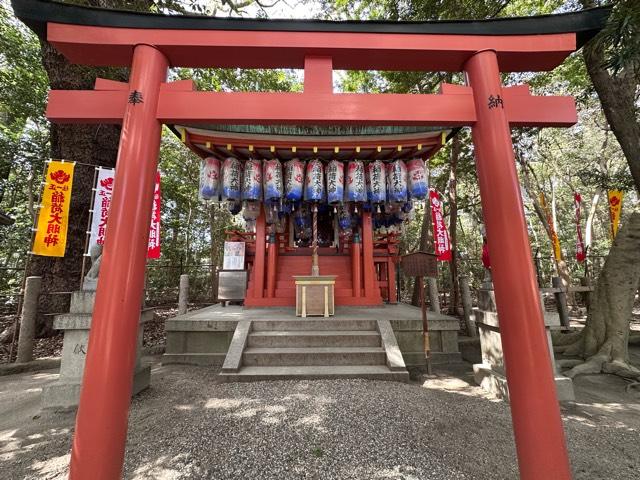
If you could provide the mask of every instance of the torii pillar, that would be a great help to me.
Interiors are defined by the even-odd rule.
[[[167,79],[168,61],[157,48],[146,45],[137,45],[134,50],[129,83],[129,96],[123,120],[114,182],[115,186],[109,213],[109,224],[117,226],[107,230],[89,340],[73,444],[69,478],[75,480],[120,478],[125,447],[135,359],[139,314],[141,306],[146,263],[146,252],[161,134],[161,125],[156,116],[161,83]]]
[[[478,51],[464,66],[468,84],[472,87],[477,117],[472,131],[483,212],[491,258],[493,279],[501,332],[513,425],[521,476],[522,480],[565,480],[571,478],[570,468],[548,349],[543,317],[532,259],[509,125],[504,108],[504,100],[496,52],[492,50]],[[535,385],[535,392],[530,388]]]

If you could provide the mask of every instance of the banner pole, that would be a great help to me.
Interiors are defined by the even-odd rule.
[[[90,239],[92,223],[95,212],[94,206],[96,193],[98,173],[100,168],[99,166],[95,166],[94,169],[93,188],[90,203],[91,207],[90,214],[88,218],[87,227],[85,234],[85,240],[84,251],[82,261],[81,273],[80,278],[80,290],[82,290],[83,285],[83,281],[85,273],[86,263],[86,258],[88,254],[89,239]]]

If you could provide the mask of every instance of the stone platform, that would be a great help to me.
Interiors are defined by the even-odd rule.
[[[475,321],[479,331],[482,363],[473,365],[474,375],[476,383],[499,398],[508,400],[509,396],[506,374],[505,360],[503,354],[499,321],[498,317],[494,291],[491,284],[485,284],[478,292],[478,308],[474,309],[475,315]],[[549,352],[553,370],[557,397],[559,401],[571,401],[575,399],[572,380],[562,375],[556,368],[551,339],[551,329],[561,328],[559,317],[557,313],[549,312],[543,312]]]
[[[76,408],[79,401],[81,384],[83,375],[96,292],[90,291],[77,291],[72,294],[70,309],[69,313],[55,316],[54,329],[63,330],[64,334],[59,381],[43,387],[42,404],[44,409],[65,410]],[[136,394],[148,387],[150,379],[150,367],[142,365],[141,356],[144,323],[153,318],[153,310],[143,310],[140,317],[137,342],[137,346],[132,395]]]
[[[296,333],[277,333],[252,335],[253,348],[292,348],[305,347],[318,349],[347,347],[374,348],[375,336],[380,334],[378,320],[388,321],[404,363],[408,367],[425,365],[426,361],[423,353],[421,312],[419,308],[404,304],[377,307],[336,307],[335,316],[330,319],[307,318],[303,319],[297,318],[293,308],[283,307],[245,309],[240,306],[224,307],[217,305],[193,311],[183,315],[167,319],[165,324],[167,339],[166,351],[162,363],[180,363],[204,365],[223,365],[240,320],[251,322],[251,331],[268,330],[275,332],[288,332],[301,329],[313,332],[312,334]],[[428,312],[432,361],[434,365],[461,360],[457,342],[459,323],[458,318]],[[343,351],[315,351],[314,355],[341,355]],[[379,352],[360,350],[361,357],[379,355]],[[364,362],[362,358],[351,357],[342,361]],[[260,359],[250,354],[250,361],[258,363]],[[348,328],[349,333],[335,333]],[[255,354],[269,353],[259,350]]]

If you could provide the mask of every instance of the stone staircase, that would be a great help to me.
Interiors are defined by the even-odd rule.
[[[295,379],[362,378],[408,382],[409,376],[390,324],[388,320],[290,319],[286,320],[242,320],[238,323],[220,374],[224,380],[232,382]]]

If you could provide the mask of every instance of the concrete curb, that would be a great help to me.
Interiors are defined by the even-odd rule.
[[[32,362],[6,364],[0,365],[0,376],[12,375],[20,373],[53,369],[57,369],[60,367],[61,357],[46,357],[30,361]]]

